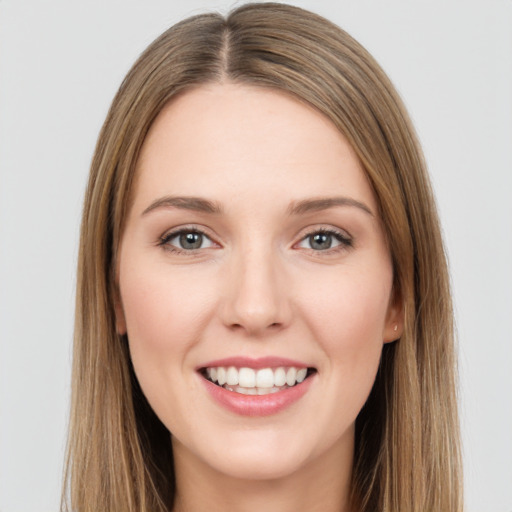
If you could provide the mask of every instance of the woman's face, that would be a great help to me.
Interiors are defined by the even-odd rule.
[[[127,333],[135,372],[150,405],[173,435],[174,457],[230,476],[262,479],[282,477],[316,464],[340,464],[340,458],[351,462],[355,421],[374,383],[383,344],[398,337],[399,309],[392,302],[392,267],[373,194],[361,165],[347,141],[322,114],[282,93],[254,87],[227,84],[202,86],[175,99],[159,115],[146,138],[137,167],[136,187],[121,245],[118,267],[120,302],[117,309],[118,331]]]

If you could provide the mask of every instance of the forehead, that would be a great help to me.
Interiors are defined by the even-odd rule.
[[[300,200],[304,196],[321,196],[351,193],[375,208],[375,201],[363,167],[349,143],[329,119],[310,106],[280,91],[238,84],[212,84],[193,89],[172,100],[156,118],[143,145],[137,166],[137,182],[134,199],[139,208],[159,194],[206,196],[222,201],[235,197],[248,199],[263,194]]]

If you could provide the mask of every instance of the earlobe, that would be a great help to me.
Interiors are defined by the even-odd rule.
[[[387,324],[384,332],[383,341],[384,343],[388,343],[396,341],[400,338],[403,332],[403,321],[397,321],[395,322],[391,322]]]
[[[404,323],[403,306],[402,301],[400,296],[395,296],[391,303],[387,313],[386,323],[383,335],[383,342],[388,343],[396,341],[402,336]]]

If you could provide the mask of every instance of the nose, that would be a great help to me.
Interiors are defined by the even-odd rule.
[[[222,306],[222,321],[230,330],[239,330],[253,336],[261,336],[266,333],[278,331],[284,328],[289,324],[291,317],[291,309],[285,275],[277,255],[273,254],[270,249],[262,250],[256,250],[252,249],[234,256],[228,269],[225,282],[227,290]]]

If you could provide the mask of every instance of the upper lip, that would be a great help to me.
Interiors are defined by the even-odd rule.
[[[228,367],[232,366],[238,368],[243,368],[243,367],[255,369],[285,367],[308,368],[312,366],[303,362],[286,358],[274,356],[268,356],[256,358],[253,358],[241,356],[235,356],[207,362],[197,367],[197,370],[214,367]]]

